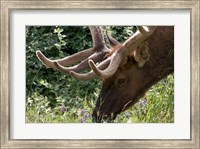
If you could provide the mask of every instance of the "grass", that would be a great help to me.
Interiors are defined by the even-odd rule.
[[[64,77],[62,80],[62,85],[58,84],[53,86],[50,80],[38,80],[37,82],[38,88],[45,90],[48,93],[42,94],[37,91],[38,90],[27,95],[26,100],[26,123],[92,123],[92,119],[91,114],[97,98],[100,91],[100,83],[98,80],[86,81],[78,81],[69,77]],[[167,77],[151,87],[144,97],[139,100],[134,106],[122,113],[118,115],[114,122],[117,123],[174,123],[174,75],[172,74]]]

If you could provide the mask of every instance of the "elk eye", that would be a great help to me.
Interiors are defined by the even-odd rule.
[[[117,80],[117,85],[124,85],[126,83],[126,79],[125,78],[121,78]]]

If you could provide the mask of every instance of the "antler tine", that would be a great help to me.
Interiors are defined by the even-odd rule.
[[[132,50],[134,50],[145,40],[155,31],[156,27],[157,26],[137,26],[138,30],[138,31],[135,32],[129,39],[124,42],[124,46],[126,46],[128,50],[128,53],[132,52]]]
[[[113,47],[121,43],[118,42],[118,41],[108,34],[108,32],[106,32],[106,35],[110,45],[112,46],[110,47]]]
[[[98,48],[101,47],[106,48],[106,46],[104,42],[104,37],[102,35],[102,31],[100,26],[89,26],[89,27],[91,34],[94,48]]]
[[[84,74],[77,73],[73,71],[70,71],[70,73],[75,79],[80,80],[89,80],[97,77],[96,73],[95,73],[92,71],[89,72]],[[110,58],[107,59],[102,62],[97,66],[98,68],[98,69],[102,70],[108,67],[108,66],[110,62]],[[88,63],[90,63],[90,61],[94,62],[92,60],[88,60]]]
[[[39,60],[45,65],[51,68],[57,69],[56,68],[54,64],[54,62],[58,62],[60,65],[65,66],[71,65],[77,62],[77,61],[81,61],[81,60],[86,58],[90,56],[90,55],[94,53],[94,52],[93,48],[89,48],[91,49],[87,49],[83,51],[81,51],[79,52],[74,54],[74,55],[69,56],[62,59],[52,60],[48,59],[40,50],[36,51],[36,54]]]
[[[153,30],[154,32],[155,27],[153,26],[137,26],[137,28],[141,34],[142,33],[144,35],[148,33],[150,33],[150,35]]]
[[[93,72],[91,72],[82,74],[74,72],[75,71],[70,71],[70,75],[71,75],[77,80],[83,80],[81,81],[89,80],[97,77],[96,76]]]
[[[112,57],[110,64],[105,70],[99,70],[97,66],[95,65],[93,61],[90,61],[89,63],[91,68],[97,76],[101,77],[102,78],[107,78],[113,75],[117,70],[119,66],[125,57],[130,53],[132,49],[134,50],[146,39],[155,31],[156,27],[146,27],[148,28],[142,27],[137,27],[139,31],[138,31],[127,40],[116,52]]]

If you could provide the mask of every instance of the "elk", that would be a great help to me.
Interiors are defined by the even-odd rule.
[[[174,26],[137,26],[137,31],[128,39],[124,43],[120,43],[108,34],[106,35],[112,48],[108,48],[105,43],[101,27],[97,26],[90,26],[89,28],[92,36],[93,46],[92,48],[87,49],[75,54],[61,59],[53,60],[48,59],[41,51],[37,51],[36,54],[39,60],[46,66],[57,70],[63,73],[71,75],[78,80],[87,80],[99,77],[102,82],[101,90],[92,114],[95,122],[102,122],[106,119],[114,120],[118,114],[124,111],[136,103],[145,93],[150,87],[174,71]],[[81,73],[83,70],[91,68],[91,71],[87,73]],[[79,64],[70,67],[68,66],[77,63]]]

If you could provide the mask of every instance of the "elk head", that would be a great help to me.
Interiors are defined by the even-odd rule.
[[[107,35],[108,39],[112,48],[110,49],[106,47],[102,33],[101,28],[91,26],[90,29],[94,46],[91,48],[62,59],[54,60],[47,59],[39,50],[36,53],[40,61],[48,67],[56,69],[61,72],[72,75],[75,78],[79,80],[87,80],[99,77],[102,81],[102,86],[100,94],[97,100],[96,105],[93,111],[93,117],[96,122],[102,122],[103,119],[115,119],[118,114],[134,104],[151,86],[174,71],[174,58],[173,54],[174,48],[174,28],[169,26],[161,27],[147,26],[149,27],[141,26],[137,27],[138,30],[127,40],[123,43],[120,43],[109,35]],[[89,68],[91,68],[90,72],[83,74],[79,72]],[[66,67],[77,62],[81,63],[71,67]]]

